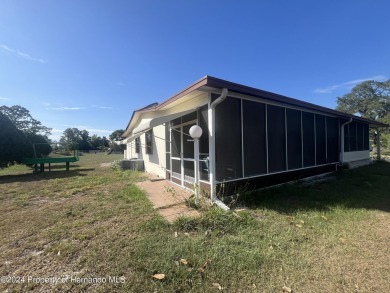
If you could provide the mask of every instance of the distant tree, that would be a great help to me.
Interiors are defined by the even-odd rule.
[[[337,110],[352,114],[357,114],[362,116],[362,117],[380,121],[386,117],[390,110],[390,79],[384,82],[372,81],[365,81],[355,86],[349,94],[337,98]]]
[[[80,130],[80,135],[81,139],[79,143],[79,149],[82,150],[90,150],[92,147],[91,143],[91,139],[87,130],[82,130],[81,132]]]
[[[123,129],[120,129],[116,130],[109,135],[109,139],[113,142],[115,141],[119,141],[123,139],[122,136],[124,132],[124,130]]]
[[[379,121],[390,125],[390,79],[384,82],[372,81],[365,81],[355,86],[349,94],[337,98],[337,110],[352,114],[356,114],[366,118]],[[380,138],[385,147],[390,147],[390,134],[388,128],[381,131],[382,132]],[[375,134],[371,129],[370,134],[373,139],[374,144],[376,144]]]
[[[25,135],[27,139],[28,143],[28,146],[24,152],[24,156],[27,157],[45,157],[49,155],[52,151],[52,149],[51,145],[47,140],[45,136],[38,134],[31,133],[27,132]]]
[[[95,134],[91,137],[90,141],[93,149],[98,149],[104,145],[103,141],[101,137]]]
[[[110,142],[105,135],[104,137],[103,135],[102,140],[103,144],[103,148],[107,148],[110,147]]]
[[[79,146],[82,140],[81,133],[80,129],[74,128],[68,128],[63,131],[63,135],[61,137],[59,141],[59,144],[66,150],[75,150],[79,149]]]
[[[9,107],[7,106],[0,106],[0,112],[7,116],[16,127],[18,129],[26,133],[30,133],[43,135],[48,142],[48,137],[51,133],[51,128],[43,126],[41,122],[33,118],[30,113],[28,109],[18,105]]]
[[[0,112],[0,123],[1,127],[0,136],[0,168],[4,168],[11,164],[21,162],[25,151],[28,146],[28,142],[26,137],[23,131],[17,129],[15,125],[12,122],[7,116]]]

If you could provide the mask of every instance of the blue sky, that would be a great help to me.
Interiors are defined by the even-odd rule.
[[[108,135],[116,129],[125,128],[133,111],[153,102],[161,102],[206,74],[332,108],[336,107],[336,98],[346,93],[358,82],[368,79],[384,80],[390,78],[389,58],[390,54],[390,2],[385,0],[305,1],[249,1],[209,0],[130,1],[70,0],[64,1],[42,0],[27,1],[15,0],[0,0],[0,104],[24,106],[46,126],[53,128],[53,139],[58,139],[64,129],[71,126],[89,130],[90,134]]]

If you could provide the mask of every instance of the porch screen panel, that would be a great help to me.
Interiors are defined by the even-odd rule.
[[[180,157],[181,149],[181,137],[180,128],[172,128],[171,131],[171,149],[172,157]]]
[[[302,112],[302,119],[303,141],[303,166],[306,167],[314,166],[315,162],[315,146],[314,123],[314,114],[306,112]]]
[[[181,123],[184,123],[198,119],[197,118],[197,111],[193,111],[195,112],[192,112],[186,115],[181,117]]]
[[[268,153],[268,162],[269,164],[268,169],[270,173],[282,171],[286,170],[286,166],[285,162],[286,154],[285,149],[286,151],[285,120],[285,108],[280,107],[271,105],[267,105],[267,113]]]
[[[209,153],[209,140],[208,121],[208,106],[206,105],[199,109],[198,116],[199,125],[202,129],[202,135],[199,140],[199,149],[200,153],[207,154]]]
[[[181,161],[179,160],[172,160],[172,172],[179,174],[181,174]]]
[[[295,169],[302,168],[302,149],[301,126],[301,111],[290,109],[286,109],[287,127],[287,143],[288,165],[289,170]]]
[[[316,165],[321,165],[326,163],[326,143],[325,116],[316,114],[315,117],[315,125],[316,133],[315,131],[316,145]]]
[[[170,123],[165,123],[165,138],[166,156],[166,169],[169,170],[170,170],[170,144],[171,146],[170,139]]]
[[[267,169],[266,144],[266,135],[265,104],[246,100],[243,100],[243,128],[244,162],[245,170],[244,172],[245,176],[251,176],[266,173]]]
[[[183,161],[184,169],[184,175],[187,176],[194,178],[194,162],[192,161]]]
[[[227,180],[242,177],[241,146],[241,100],[236,98],[228,97],[216,107],[215,114],[215,127],[216,173],[216,179],[219,181]]]
[[[349,124],[345,125],[344,126],[344,152],[349,152],[350,150],[350,139],[349,128]]]
[[[176,126],[190,121],[198,119],[197,118],[197,112],[195,111],[188,114],[175,119],[171,121],[171,125],[174,126]]]
[[[327,133],[327,163],[331,163],[338,162],[339,160],[339,144],[340,146],[339,139],[339,122],[337,118],[330,117],[326,117]]]
[[[356,129],[357,131],[356,122],[351,122],[349,125],[349,133],[350,147],[350,152],[357,151],[357,134]]]
[[[364,149],[364,131],[363,124],[361,123],[357,123],[357,150],[359,151],[363,151]]]
[[[189,124],[191,125],[187,125],[183,126],[183,158],[189,158],[194,159],[194,139],[189,135],[189,131],[193,124]]]
[[[363,144],[364,146],[364,150],[368,150],[370,149],[369,136],[369,125],[367,124],[363,124],[363,128],[364,140]]]

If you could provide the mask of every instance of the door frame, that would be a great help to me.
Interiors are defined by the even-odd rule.
[[[180,185],[186,188],[185,183],[193,184],[192,183],[194,182],[190,182],[185,180],[184,167],[184,161],[188,161],[193,162],[194,173],[195,171],[195,158],[184,158],[183,155],[184,151],[183,146],[183,138],[184,136],[183,127],[191,124],[196,125],[198,124],[198,119],[194,119],[178,125],[172,126],[170,126],[171,145],[170,148],[170,157],[171,163],[170,161],[171,171],[171,182],[174,177],[176,180],[180,180]],[[180,157],[173,157],[172,154],[172,130],[175,129],[175,131],[179,130],[180,134],[180,146],[181,150],[180,153]],[[174,160],[176,161],[180,160],[180,179],[174,176],[173,166],[172,162]]]

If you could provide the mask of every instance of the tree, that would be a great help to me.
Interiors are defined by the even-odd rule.
[[[82,150],[90,150],[92,147],[91,142],[91,138],[89,136],[89,132],[87,130],[83,130],[79,132],[81,133],[80,134],[81,140],[79,144],[79,149]]]
[[[15,162],[20,163],[24,157],[34,157],[35,155],[39,157],[47,156],[52,150],[48,139],[51,129],[42,125],[42,123],[32,117],[29,111],[25,108],[17,105],[9,107],[5,106],[0,106],[1,122],[1,143],[0,166],[3,167]],[[35,149],[34,153],[34,144],[37,144]]]
[[[109,135],[110,141],[111,141],[110,146],[111,151],[116,151],[114,152],[122,151],[127,147],[124,145],[118,145],[117,142],[122,140],[123,139],[122,135],[123,135],[124,131],[123,129],[119,129],[117,130],[116,130]]]
[[[23,158],[23,154],[28,146],[28,142],[26,136],[22,131],[17,129],[15,125],[12,122],[7,116],[0,112],[0,123],[1,127],[0,136],[0,168],[3,168],[15,162],[20,162]]]
[[[117,130],[116,130],[109,135],[109,139],[113,142],[122,140],[123,139],[122,136],[124,132],[124,130],[123,129],[119,129]]]
[[[80,129],[74,128],[68,128],[63,131],[63,134],[60,139],[59,142],[62,147],[67,150],[75,150],[79,149],[79,146],[82,140],[81,133]]]
[[[48,137],[51,133],[51,128],[43,126],[41,122],[33,118],[30,113],[28,109],[18,105],[9,107],[5,106],[0,106],[0,112],[7,116],[16,127],[18,129],[26,133],[30,133],[43,135],[47,141]]]
[[[337,98],[337,110],[352,114],[356,114],[360,115],[364,118],[375,120],[388,124],[390,124],[390,79],[384,82],[372,81],[365,81],[355,86],[349,94]],[[382,132],[380,139],[384,144],[384,146],[390,147],[390,138],[389,127]],[[370,135],[374,136],[374,131],[372,130]],[[376,139],[373,139],[375,144]]]
[[[93,149],[99,149],[104,144],[102,138],[99,136],[95,134],[93,136],[92,134],[91,140],[91,144]]]
[[[352,114],[357,114],[369,119],[382,121],[388,114],[390,110],[390,80],[384,82],[372,81],[365,81],[355,86],[349,94],[337,98],[337,110]]]

